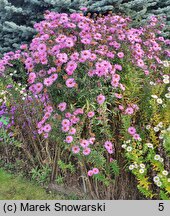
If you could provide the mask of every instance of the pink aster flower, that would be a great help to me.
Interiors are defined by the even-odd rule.
[[[45,78],[44,81],[44,85],[49,86],[51,86],[53,82],[53,80],[49,78]]]
[[[43,131],[47,133],[51,131],[51,125],[50,124],[46,124],[43,128]]]
[[[92,111],[91,111],[90,112],[89,111],[87,115],[90,119],[91,118],[96,114]]]
[[[117,54],[119,58],[123,58],[124,57],[124,53],[122,52],[121,52],[117,53]]]
[[[67,136],[65,141],[68,143],[71,143],[73,141],[73,137],[71,136]]]
[[[76,129],[72,127],[69,131],[69,135],[70,134],[74,135],[76,133]]]
[[[57,54],[57,56],[60,61],[60,62],[65,63],[67,62],[68,58],[67,54],[65,53],[61,53]]]
[[[124,109],[125,108],[121,105],[119,105],[118,108],[119,110],[123,111]]]
[[[68,127],[70,126],[62,126],[62,131],[64,132],[68,132],[70,128]]]
[[[36,93],[40,93],[41,92],[43,88],[43,84],[39,82],[40,83],[36,83],[35,85]]]
[[[70,121],[67,119],[63,119],[61,124],[63,125],[61,126],[70,126]]]
[[[74,46],[74,43],[72,39],[71,38],[67,38],[65,41],[66,48],[67,47],[69,47],[70,48]]]
[[[45,139],[48,138],[49,134],[47,133],[46,133],[43,135]]]
[[[104,145],[104,146],[106,149],[110,148],[114,147],[113,146],[112,142],[108,141],[106,141]]]
[[[75,86],[76,84],[75,80],[73,79],[75,78],[70,78],[66,80],[66,86],[69,88],[71,88]]]
[[[95,140],[95,137],[90,137],[92,138],[88,138],[90,139],[88,140],[90,144],[94,144]]]
[[[75,154],[79,153],[80,149],[79,146],[73,146],[72,148],[72,152]]]
[[[84,148],[87,148],[85,147],[89,146],[89,141],[84,139],[80,141],[80,145]]]
[[[122,94],[115,93],[115,97],[119,99],[121,99],[122,98]]]
[[[90,177],[94,175],[92,174],[94,174],[92,170],[89,170],[88,172],[88,176],[90,176]]]
[[[85,11],[87,11],[87,7],[84,7],[80,8],[80,10]]]
[[[139,134],[134,134],[133,137],[135,140],[139,140],[140,138]]]
[[[92,172],[93,170],[93,174],[98,174],[99,173],[99,169],[97,168],[93,168]]]
[[[129,107],[127,109],[126,107],[125,114],[126,114],[130,115],[134,113],[134,112],[133,108]]]
[[[98,104],[103,104],[105,100],[105,96],[101,94],[97,96],[97,100]]]
[[[66,108],[67,104],[64,102],[60,103],[58,106],[59,110],[63,112]]]
[[[84,156],[85,155],[89,155],[91,151],[91,149],[89,148],[85,148],[83,151]]]
[[[129,127],[128,129],[128,133],[132,135],[134,135],[136,133],[136,129],[133,127]]]
[[[52,106],[48,105],[46,108],[47,112],[50,112],[50,114],[53,110]]]
[[[115,69],[121,71],[122,70],[122,66],[118,64],[115,64],[114,67]]]
[[[50,79],[54,82],[56,79],[57,81],[58,75],[59,74],[54,73],[56,74],[52,74],[49,78]]]
[[[73,115],[69,112],[67,112],[66,114],[65,112],[65,117],[68,118],[69,118]]]

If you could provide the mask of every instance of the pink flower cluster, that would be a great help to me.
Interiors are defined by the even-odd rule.
[[[133,127],[129,127],[128,129],[128,133],[136,140],[140,140],[140,135],[136,133],[136,129]]]
[[[112,143],[113,142],[107,141],[104,143],[105,150],[106,149],[109,154],[113,154],[114,152],[114,147]]]
[[[90,177],[99,173],[99,169],[97,168],[93,168],[93,169],[88,171],[88,176],[90,176]]]
[[[39,134],[43,134],[45,139],[46,138],[47,138],[49,133],[51,130],[52,129],[50,124],[46,123],[46,122],[50,117],[53,111],[53,109],[49,104],[47,107],[46,105],[45,112],[45,113],[41,121],[37,123],[38,133]]]

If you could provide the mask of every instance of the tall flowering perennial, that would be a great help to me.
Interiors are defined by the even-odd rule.
[[[165,60],[170,57],[170,53],[167,47],[170,45],[170,41],[159,36],[162,26],[156,17],[152,17],[147,26],[136,29],[130,27],[131,22],[130,18],[117,15],[109,15],[104,17],[100,17],[95,20],[78,13],[74,13],[70,15],[64,13],[60,14],[47,11],[44,20],[34,26],[38,33],[29,46],[25,45],[21,45],[21,51],[6,53],[0,61],[0,73],[3,75],[8,68],[13,66],[14,62],[19,61],[23,63],[27,74],[28,92],[34,97],[42,102],[44,106],[42,117],[36,124],[38,136],[50,140],[57,141],[60,148],[77,158],[83,168],[80,169],[82,176],[86,175],[89,183],[88,187],[96,181],[100,182],[102,186],[114,185],[113,180],[123,170],[119,170],[118,164],[124,163],[122,157],[118,155],[121,144],[127,138],[133,139],[133,143],[137,145],[142,139],[147,139],[148,134],[143,132],[143,127],[151,121],[155,124],[154,118],[157,111],[161,113],[158,119],[163,118],[162,112],[167,112],[165,107],[161,107],[163,102],[168,109],[168,92],[166,92],[166,99],[161,99],[162,95],[169,84],[169,74],[168,70],[169,66],[165,68]],[[150,197],[154,196],[148,183],[146,187],[139,181],[139,189],[145,196]],[[139,173],[141,174],[145,172],[145,164],[143,161],[139,164],[140,168]],[[154,151],[159,151],[159,146],[163,144],[161,140],[156,146]],[[133,151],[133,147],[129,145],[126,150],[129,152]],[[169,123],[169,119],[163,119],[166,127]],[[162,191],[162,197],[169,193],[165,185],[166,193]],[[95,196],[100,197],[102,193],[100,189]],[[149,135],[152,139],[156,140],[153,133]],[[136,166],[132,163],[129,169],[133,171],[132,166]],[[150,96],[156,94],[158,98],[153,98]],[[131,158],[127,155],[127,159],[130,163]],[[110,198],[115,196],[110,192]],[[50,158],[51,161],[55,162],[54,158]],[[163,167],[158,167],[159,171]]]

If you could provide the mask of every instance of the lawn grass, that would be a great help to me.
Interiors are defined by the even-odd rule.
[[[45,190],[39,186],[38,186],[27,180],[25,180],[22,178],[8,173],[2,169],[0,167],[0,200],[56,200],[63,199],[63,197],[55,194],[48,194]]]

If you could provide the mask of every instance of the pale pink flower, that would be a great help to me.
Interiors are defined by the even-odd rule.
[[[84,148],[87,148],[85,147],[89,146],[89,141],[84,139],[80,141],[80,145]]]
[[[117,53],[117,54],[119,58],[123,58],[124,57],[124,53],[122,52],[121,52]]]
[[[74,79],[75,78],[70,78],[66,80],[66,86],[69,88],[75,87],[76,83]]]
[[[91,118],[96,114],[92,111],[91,111],[90,112],[89,111],[87,115],[90,119]]]
[[[72,152],[75,154],[79,153],[80,149],[79,146],[73,146],[72,148]]]
[[[136,140],[139,140],[140,138],[139,134],[133,134],[133,138]]]
[[[72,127],[69,131],[69,135],[70,134],[74,135],[76,133],[76,129]]]
[[[134,113],[134,112],[133,108],[129,107],[127,109],[126,107],[125,114],[126,114],[130,115]]]
[[[101,94],[97,96],[97,100],[98,104],[103,104],[105,100],[105,96]]]
[[[62,126],[62,131],[64,132],[68,132],[70,128],[68,127],[70,126]]]
[[[43,131],[47,133],[51,131],[51,125],[50,124],[46,124],[43,128]]]
[[[95,140],[95,137],[90,137],[92,138],[88,138],[90,139],[88,140],[90,144],[94,144]]]
[[[83,151],[84,156],[85,155],[89,155],[91,151],[91,149],[89,148],[85,148]]]
[[[129,127],[128,129],[128,133],[132,135],[134,135],[136,133],[136,129],[133,127]]]
[[[63,127],[64,126],[70,126],[70,121],[67,119],[63,119],[61,123]]]
[[[98,174],[99,173],[99,169],[97,168],[93,168],[92,172],[93,170],[93,174]]]
[[[94,175],[92,174],[94,174],[92,170],[89,170],[88,172],[88,176],[90,176],[90,177]]]
[[[60,103],[58,106],[59,110],[63,112],[66,108],[67,104],[64,102]]]
[[[68,143],[71,143],[73,141],[73,137],[71,136],[67,136],[65,141]]]

